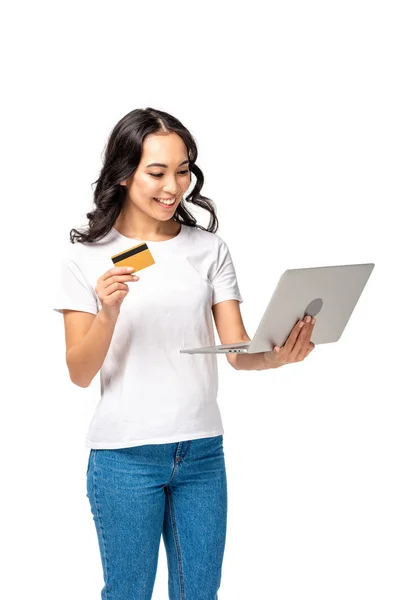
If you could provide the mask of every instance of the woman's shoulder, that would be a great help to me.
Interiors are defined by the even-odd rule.
[[[216,233],[211,232],[207,230],[196,227],[189,226],[185,226],[188,235],[191,239],[197,242],[209,246],[210,248],[214,248],[224,243],[221,237]]]

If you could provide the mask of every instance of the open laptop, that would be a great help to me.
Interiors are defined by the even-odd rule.
[[[297,321],[308,315],[316,318],[311,340],[315,345],[335,342],[339,340],[370,276],[375,265],[374,263],[332,266],[286,270],[280,278],[273,294],[251,342],[242,342],[213,346],[184,349],[180,350],[181,353],[254,353],[272,350],[276,346],[283,347]]]

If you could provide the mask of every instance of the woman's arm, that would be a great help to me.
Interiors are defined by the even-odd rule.
[[[284,365],[302,361],[308,356],[315,346],[310,340],[315,323],[315,319],[309,323],[310,317],[296,323],[282,348],[276,346],[272,351],[249,354],[240,354],[230,353],[226,354],[228,360],[233,367],[238,370],[262,370],[280,367]],[[212,309],[221,344],[227,344],[244,341],[250,341],[243,324],[238,300],[227,300],[214,305]]]
[[[87,312],[68,310],[64,310],[65,335],[66,343],[66,359],[71,381],[77,385],[85,388],[89,386],[91,382],[103,365],[106,356],[111,342],[116,323],[116,319],[112,319],[106,316],[102,308],[96,315]]]
[[[242,318],[238,300],[226,300],[212,306],[213,315],[221,344],[230,344],[230,343],[251,341],[245,329]],[[263,370],[271,368],[264,352],[249,354],[227,353],[226,357],[229,363],[237,370]]]

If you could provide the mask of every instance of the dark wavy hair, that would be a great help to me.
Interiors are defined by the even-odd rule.
[[[105,156],[99,178],[95,183],[94,199],[95,209],[85,215],[89,221],[87,230],[70,229],[70,242],[94,242],[103,238],[112,228],[123,206],[127,196],[127,188],[119,183],[134,174],[141,159],[143,148],[143,143],[146,136],[153,133],[167,133],[175,132],[181,137],[187,148],[189,161],[188,167],[190,172],[196,176],[196,183],[191,193],[179,203],[173,218],[177,222],[214,233],[218,230],[218,222],[213,201],[200,194],[204,181],[203,173],[195,163],[198,155],[197,147],[194,138],[178,119],[165,112],[148,107],[144,109],[135,109],[123,117],[115,126],[110,135],[105,148]],[[190,203],[201,207],[210,213],[209,226],[205,228],[198,224],[188,207]]]

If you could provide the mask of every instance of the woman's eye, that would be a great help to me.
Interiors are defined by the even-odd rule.
[[[156,177],[160,177],[164,174],[162,173],[156,174],[150,173],[151,176]],[[185,171],[181,171],[178,173],[183,175],[188,173],[190,171],[188,170],[183,170]]]

